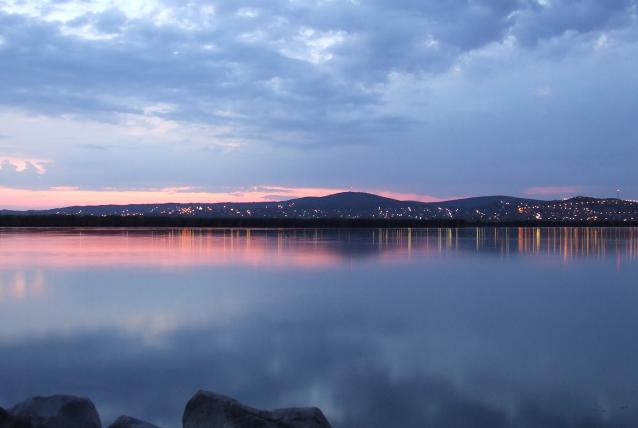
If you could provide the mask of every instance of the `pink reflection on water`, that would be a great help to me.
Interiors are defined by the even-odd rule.
[[[440,228],[436,229],[379,229],[357,230],[293,229],[272,230],[254,229],[179,229],[159,230],[155,229],[27,230],[0,229],[0,271],[19,271],[50,268],[59,269],[135,267],[178,268],[201,266],[233,265],[267,268],[323,269],[346,264],[364,256],[380,263],[393,263],[426,258],[449,253],[499,253],[503,255],[543,255],[566,263],[577,257],[600,258],[614,255],[625,261],[638,260],[638,229],[570,228],[483,228],[461,229]],[[1,293],[19,297],[25,294],[24,280],[16,273],[10,293],[5,286]],[[32,279],[34,291],[42,288],[45,281]]]
[[[23,269],[36,266],[49,268],[68,269],[83,267],[162,267],[173,268],[212,265],[241,265],[267,267],[284,267],[317,268],[339,264],[343,258],[325,246],[316,245],[301,239],[291,239],[282,232],[278,234],[257,234],[249,230],[229,230],[207,231],[183,229],[181,230],[159,231],[59,231],[20,232],[12,231],[0,232],[0,268]]]
[[[6,277],[0,278],[0,303],[7,301],[20,301],[28,299],[43,297],[46,293],[46,284],[43,270],[37,270],[33,272],[23,270],[19,270]]]

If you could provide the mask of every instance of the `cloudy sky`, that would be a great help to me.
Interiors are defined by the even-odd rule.
[[[638,198],[638,0],[240,0],[208,1],[156,0],[0,0],[0,208],[48,207],[80,203],[248,200],[275,199],[353,189],[423,200],[494,194],[555,198],[579,194],[614,197],[619,187],[624,198]]]

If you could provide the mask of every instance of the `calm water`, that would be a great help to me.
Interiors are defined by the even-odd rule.
[[[199,388],[216,391],[264,408],[310,405],[321,407],[335,427],[638,427],[638,229],[556,229],[284,230],[182,230],[22,231],[0,230],[0,407],[30,396],[63,392],[88,396],[95,401],[106,424],[123,412],[167,427],[178,427],[185,401]]]

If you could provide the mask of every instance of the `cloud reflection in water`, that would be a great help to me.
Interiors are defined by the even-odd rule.
[[[125,412],[167,426],[177,426],[185,402],[198,387],[229,394],[255,406],[271,407],[314,404],[324,408],[335,427],[584,427],[629,427],[638,424],[637,355],[635,336],[637,292],[636,229],[438,229],[434,230],[286,231],[105,231],[98,233],[53,231],[32,233],[1,232],[0,239],[0,405],[8,405],[30,395],[63,392],[93,396],[106,422]]]

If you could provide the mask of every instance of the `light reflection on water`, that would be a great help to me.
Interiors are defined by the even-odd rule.
[[[0,255],[3,261],[0,267],[43,266],[72,269],[83,266],[141,265],[174,267],[219,264],[241,264],[257,266],[290,266],[312,268],[327,267],[346,262],[357,255],[392,261],[414,253],[420,256],[471,251],[497,253],[501,255],[522,254],[560,255],[566,261],[580,257],[605,257],[610,253],[622,260],[630,261],[638,259],[638,228],[508,228],[372,229],[367,230],[299,229],[266,230],[234,229],[120,230],[116,229],[92,230],[78,230],[71,234],[63,230],[49,230],[26,233],[0,230]]]
[[[448,426],[461,427],[545,427],[582,426],[621,427],[638,426],[638,344],[634,337],[638,319],[638,228],[466,228],[462,229],[308,229],[44,230],[32,231],[0,230],[0,404],[5,406],[31,395],[65,392],[94,397],[106,423],[122,412],[145,418],[167,427],[178,425],[184,403],[197,388],[204,388],[231,395],[256,406],[279,407],[314,404],[323,408],[336,427]]]

